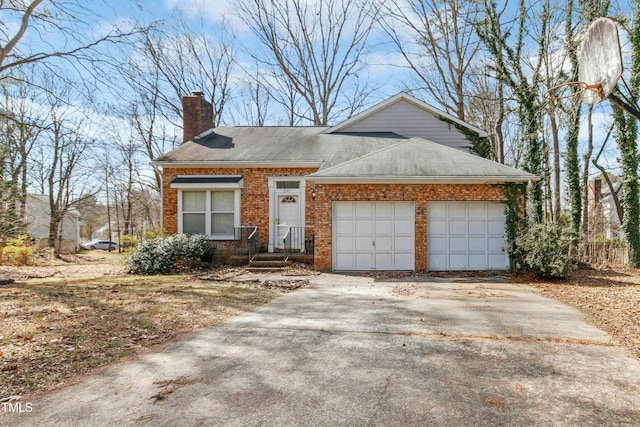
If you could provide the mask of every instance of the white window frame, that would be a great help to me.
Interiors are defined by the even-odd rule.
[[[183,234],[183,211],[182,207],[183,195],[183,191],[205,191],[206,198],[205,203],[205,234],[209,240],[235,240],[235,235],[234,231],[227,235],[211,235],[211,217],[213,212],[211,208],[211,196],[213,191],[233,191],[234,195],[234,228],[240,226],[241,216],[241,193],[244,179],[236,183],[181,183],[171,184],[171,188],[178,189],[177,200],[177,222],[179,234]]]

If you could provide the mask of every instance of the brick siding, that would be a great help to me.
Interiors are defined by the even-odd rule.
[[[170,187],[171,181],[179,175],[240,175],[244,177],[244,187],[241,191],[241,226],[258,226],[260,238],[265,244],[269,242],[269,197],[268,178],[275,176],[305,176],[316,171],[315,168],[175,168],[165,167],[163,169],[163,225],[171,233],[177,233],[177,215],[178,211],[177,198],[178,190]],[[306,201],[305,212],[306,225],[313,225],[314,209],[312,201],[312,187],[307,183],[305,197]]]
[[[306,193],[306,224],[314,228],[315,242],[314,269],[329,272],[332,268],[332,203],[336,201],[411,201],[415,203],[415,269],[419,272],[427,272],[427,202],[432,201],[505,201],[504,193],[499,186],[487,184],[316,184],[307,180]],[[163,213],[164,227],[171,233],[177,233],[177,190],[170,188],[171,181],[179,175],[242,175],[244,179],[241,201],[241,226],[258,225],[260,238],[266,244],[269,240],[269,200],[268,177],[277,176],[304,176],[316,171],[311,168],[173,168],[163,166],[163,192],[164,196]],[[315,189],[315,200],[311,195]],[[229,246],[221,244],[221,248]]]

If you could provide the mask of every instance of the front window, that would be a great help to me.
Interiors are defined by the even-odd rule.
[[[232,239],[234,234],[234,226],[236,225],[237,215],[239,208],[239,197],[235,194],[239,191],[229,190],[181,190],[181,208],[181,227],[179,227],[179,231],[185,234],[204,234],[212,238],[225,239]]]
[[[184,191],[182,197],[182,216],[183,214],[182,231],[185,234],[208,234],[206,231],[206,200],[207,192],[203,191]]]
[[[234,230],[234,191],[211,191],[211,236],[221,236],[233,234]]]

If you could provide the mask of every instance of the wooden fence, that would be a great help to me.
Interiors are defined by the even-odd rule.
[[[581,246],[581,261],[594,265],[604,265],[627,266],[629,259],[628,249],[625,244],[618,241],[592,241],[590,242],[583,242]]]

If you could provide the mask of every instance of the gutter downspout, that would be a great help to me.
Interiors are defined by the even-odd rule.
[[[161,201],[160,206],[160,227],[164,229],[164,204],[163,183],[163,176],[161,167],[156,164],[151,163],[152,166],[157,173],[160,178],[160,189],[159,187]]]

